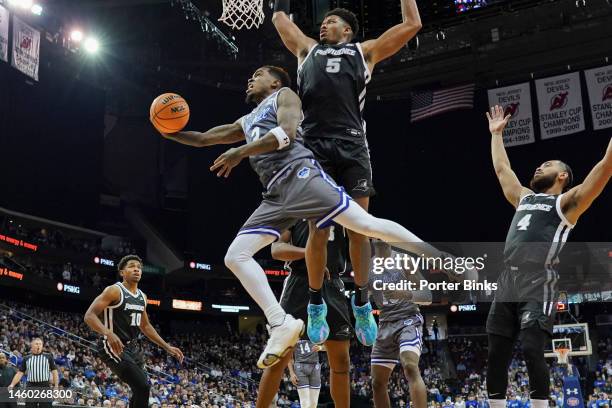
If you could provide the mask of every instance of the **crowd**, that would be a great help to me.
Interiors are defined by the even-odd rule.
[[[208,407],[227,408],[252,407],[256,398],[256,389],[261,373],[254,365],[267,337],[261,330],[253,334],[237,334],[228,326],[221,325],[210,332],[215,334],[175,334],[166,338],[182,349],[188,358],[182,366],[148,341],[142,341],[151,384],[150,405],[155,408]],[[29,350],[29,339],[40,335],[45,341],[45,350],[53,354],[59,370],[61,384],[79,391],[73,403],[81,405],[125,408],[130,391],[105,367],[96,354],[98,336],[83,324],[81,314],[57,312],[26,305],[0,302],[0,349],[10,354],[10,360],[16,365]],[[428,390],[429,408],[487,408],[485,376],[486,337],[453,337],[448,342],[450,354],[455,364],[457,374],[445,379],[441,372],[442,362],[441,342],[426,341],[421,360],[421,371]],[[612,361],[607,359],[612,346],[611,339],[604,339],[598,343],[599,355],[603,357],[598,369],[592,392],[588,399],[589,408],[609,408],[608,396],[612,391]],[[354,397],[371,401],[372,393],[369,359],[369,350],[354,342],[351,346],[351,386]],[[509,408],[529,408],[527,371],[518,348],[510,368]],[[389,382],[389,391],[393,407],[410,407],[410,401],[407,384],[401,371],[396,369]],[[281,384],[277,407],[298,408],[297,391],[286,374]],[[561,369],[554,364],[551,373],[551,407],[563,406]],[[322,352],[322,389],[329,389],[329,366]],[[24,320],[21,312],[38,320]],[[582,374],[585,370],[580,361],[575,360]]]

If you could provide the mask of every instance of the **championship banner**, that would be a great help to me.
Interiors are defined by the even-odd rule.
[[[16,16],[13,17],[13,48],[11,62],[13,67],[37,81],[38,81],[39,59],[40,37],[40,32],[34,29],[22,21]]]
[[[530,83],[523,83],[510,86],[488,90],[489,106],[502,105],[505,115],[511,114],[511,117],[503,133],[504,146],[512,146],[532,143],[535,141],[533,123],[530,87]]]
[[[576,133],[585,130],[584,113],[582,102],[582,97],[579,76],[579,72],[542,79],[536,81],[536,88],[538,101],[541,138],[546,139]]]
[[[596,130],[612,127],[612,65],[589,70],[585,70],[585,74],[589,96],[590,105],[593,121],[593,128]]]
[[[0,59],[8,63],[8,45],[9,23],[9,14],[8,10],[1,6],[0,7]]]

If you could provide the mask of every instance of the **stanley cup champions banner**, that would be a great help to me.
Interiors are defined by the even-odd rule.
[[[1,6],[0,7],[0,59],[8,63],[8,45],[9,23],[9,14],[8,10]]]
[[[37,81],[38,81],[39,60],[40,38],[40,32],[34,29],[15,16],[13,17],[13,37],[12,66]]]
[[[536,87],[539,111],[539,116],[541,135],[542,140],[575,133],[585,130],[584,112],[582,104],[581,85],[580,87],[579,72],[542,79],[536,81]]]
[[[511,117],[503,133],[504,146],[513,146],[531,143],[535,142],[534,135],[530,88],[529,82],[516,85],[488,90],[489,106],[502,105],[505,115],[511,114]]]
[[[586,82],[589,94],[590,105],[593,121],[593,128],[596,130],[612,127],[612,65],[585,71]]]

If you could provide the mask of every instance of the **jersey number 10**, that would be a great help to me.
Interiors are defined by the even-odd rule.
[[[131,313],[131,326],[135,326],[139,327],[140,326],[142,314],[140,313]]]

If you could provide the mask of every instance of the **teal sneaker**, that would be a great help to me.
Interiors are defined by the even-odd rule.
[[[351,300],[353,312],[356,320],[355,325],[355,332],[356,336],[361,343],[366,346],[372,346],[377,338],[378,328],[372,312],[372,306],[369,302],[359,307],[355,305],[355,298],[354,294]]]
[[[316,344],[322,344],[327,340],[330,330],[328,323],[326,322],[327,306],[325,303],[321,304],[308,304],[307,309],[308,316],[307,331],[308,336],[311,341]]]

